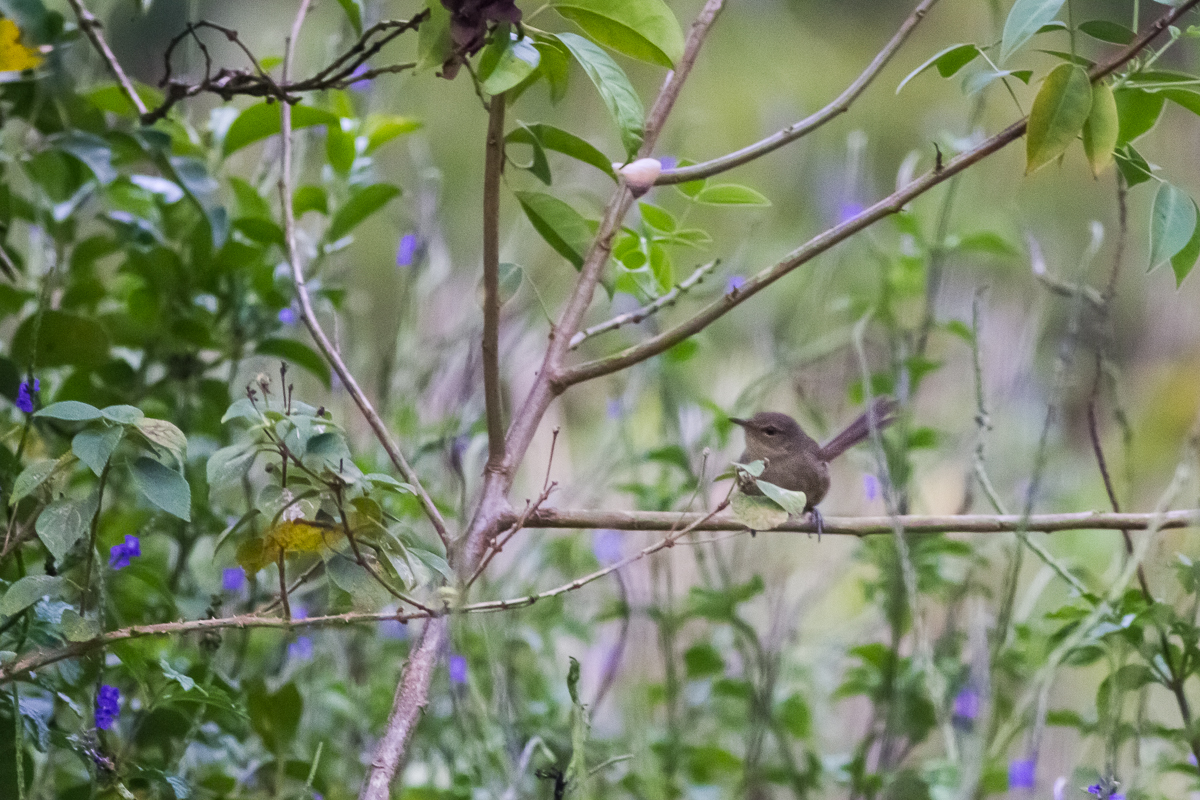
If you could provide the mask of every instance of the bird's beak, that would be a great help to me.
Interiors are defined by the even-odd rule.
[[[729,421],[735,424],[740,426],[745,427],[749,424],[749,420],[738,418],[729,418]]]

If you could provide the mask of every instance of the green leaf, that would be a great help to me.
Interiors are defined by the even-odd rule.
[[[222,203],[219,183],[208,170],[206,163],[199,158],[172,156],[167,160],[175,180],[198,206],[208,222],[214,248],[220,249],[228,236],[229,226],[228,212]]]
[[[731,512],[735,519],[742,523],[752,530],[758,531],[772,529],[787,522],[788,512],[773,501],[766,497],[754,495],[747,495],[739,491],[734,494],[731,503]]]
[[[45,482],[58,469],[60,460],[45,459],[35,461],[27,465],[18,476],[13,484],[9,501],[10,506],[14,505],[20,500],[29,495]]]
[[[593,231],[586,221],[572,206],[550,195],[534,192],[513,192],[535,229],[553,249],[574,265],[576,269],[580,269],[593,238]]]
[[[1092,101],[1091,85],[1085,70],[1073,64],[1062,64],[1052,70],[1045,80],[1034,101],[1027,128],[1027,175],[1061,156],[1080,133],[1088,117]]]
[[[495,37],[495,41],[483,50],[479,64],[479,75],[482,81],[481,87],[484,92],[494,96],[513,88],[537,71],[542,56],[530,38],[521,38],[515,33],[506,36],[501,33]]]
[[[553,182],[548,160],[545,153],[545,149],[540,139],[534,135],[521,122],[514,132],[519,131],[524,135],[519,136],[520,141],[529,145],[532,151],[532,159],[528,165],[520,164],[515,160],[510,149],[506,149],[506,155],[510,162],[519,168],[527,170],[545,184],[549,185]],[[506,137],[506,142],[513,141],[511,134]]]
[[[331,387],[331,371],[329,366],[321,355],[304,343],[296,340],[284,338],[268,338],[258,343],[255,348],[256,354],[262,356],[274,356],[287,360],[308,371],[320,380],[327,390]]]
[[[596,87],[619,131],[622,144],[628,157],[633,158],[642,143],[644,132],[644,107],[623,70],[600,48],[585,38],[571,33],[563,33],[556,36],[582,66]]]
[[[308,185],[298,188],[293,195],[293,212],[297,219],[309,211],[316,211],[322,214],[328,214],[328,203],[326,191],[323,187],[314,185]]]
[[[672,214],[660,207],[644,202],[637,203],[644,223],[655,230],[665,233],[673,233],[677,227],[677,222]]]
[[[812,724],[811,713],[807,704],[800,694],[796,693],[791,695],[778,706],[775,715],[783,726],[794,738],[802,739],[810,736]]]
[[[345,13],[354,31],[355,35],[361,37],[363,32],[362,23],[363,10],[362,5],[362,0],[337,0]]]
[[[748,187],[734,184],[707,184],[693,198],[695,202],[710,205],[745,206],[771,206],[770,201],[760,193]]]
[[[1179,105],[1195,114],[1200,115],[1200,92],[1184,89],[1171,88],[1158,91],[1159,95]]]
[[[1118,137],[1118,145],[1123,145],[1136,140],[1154,127],[1161,113],[1164,102],[1164,95],[1127,87],[1113,91],[1120,122]]]
[[[365,187],[354,193],[350,198],[335,214],[326,233],[326,239],[330,242],[336,241],[347,235],[364,220],[382,208],[393,199],[401,194],[400,187],[386,183],[377,183]]]
[[[72,642],[80,642],[92,639],[101,634],[101,630],[97,622],[83,617],[73,609],[64,609],[59,625],[60,630],[66,640]]]
[[[98,494],[94,492],[88,497],[76,500],[62,499],[50,504],[39,516],[35,524],[35,530],[40,540],[57,562],[61,563],[63,559],[77,542],[88,536],[92,520],[98,508]]]
[[[226,411],[221,420],[222,425],[232,419],[246,419],[258,424],[262,419],[262,415],[252,402],[246,397],[242,397],[232,403]]]
[[[179,428],[169,421],[151,418],[142,418],[135,422],[134,427],[155,449],[173,457],[178,464],[182,467],[186,461],[187,453],[187,437]]]
[[[1135,32],[1128,28],[1117,23],[1105,20],[1090,20],[1082,23],[1078,26],[1078,30],[1095,39],[1109,43],[1126,45],[1132,42],[1136,36]]]
[[[64,579],[58,576],[40,575],[31,575],[19,579],[8,588],[0,602],[0,615],[11,616],[38,602],[41,598],[47,596],[58,597],[63,587]]]
[[[993,83],[1008,77],[1018,79],[1027,85],[1032,75],[1032,70],[996,70],[988,68],[976,71],[966,76],[962,83],[962,90],[965,95],[972,96],[981,92]]]
[[[281,129],[281,114],[278,102],[261,102],[242,111],[230,126],[224,137],[222,153],[225,157],[253,143],[280,133]],[[329,111],[295,103],[292,107],[292,126],[293,130],[318,125],[340,125],[340,120],[337,115]]]
[[[62,401],[46,407],[35,413],[34,417],[38,417],[68,421],[90,421],[102,418],[102,412],[93,406],[79,401]]]
[[[1149,180],[1153,177],[1151,167],[1134,147],[1131,143],[1118,148],[1115,153],[1118,168],[1129,187],[1132,187]]]
[[[256,678],[246,682],[246,706],[251,726],[267,748],[281,757],[288,744],[295,738],[303,712],[303,698],[294,682],[287,683],[272,694],[268,691],[263,680]]]
[[[1000,62],[1004,61],[1037,33],[1045,25],[1055,19],[1065,0],[1016,0],[1011,9],[1005,23],[1001,39]]]
[[[1187,244],[1177,253],[1171,257],[1172,268],[1175,275],[1178,288],[1191,271],[1200,255],[1200,209],[1196,209],[1198,220],[1191,237]]]
[[[216,489],[240,483],[256,452],[254,447],[243,444],[234,444],[220,449],[209,456],[206,466],[206,478],[210,489]]]
[[[118,84],[113,83],[103,86],[85,94],[86,99],[96,108],[123,116],[136,117],[140,114],[129,100],[124,91]],[[135,81],[134,85],[135,91],[149,110],[160,106],[165,99],[162,92],[154,88]]]
[[[565,95],[568,87],[569,77],[570,58],[566,50],[557,39],[539,36],[535,37],[535,45],[541,55],[539,73],[546,79],[549,89],[551,102],[557,104]]]
[[[422,122],[407,117],[391,114],[372,114],[367,117],[363,127],[363,131],[367,138],[365,153],[370,154],[383,145],[400,136],[416,131],[422,127]]]
[[[699,643],[687,649],[684,654],[684,660],[687,676],[694,679],[723,674],[725,669],[724,661],[717,649],[708,643]]]
[[[803,492],[788,490],[771,483],[758,479],[756,483],[757,487],[769,498],[790,514],[800,515],[804,514],[807,504],[807,495]]]
[[[1150,231],[1150,258],[1148,270],[1153,270],[1179,253],[1188,245],[1193,236],[1197,221],[1196,205],[1187,193],[1167,182],[1163,182],[1155,196],[1151,212]]]
[[[183,476],[155,459],[143,456],[137,459],[131,466],[131,471],[135,484],[139,490],[153,505],[174,516],[185,521],[190,521],[191,494],[189,484]]]
[[[615,175],[611,160],[591,144],[577,136],[559,128],[542,123],[530,124],[522,124],[505,136],[508,142],[533,145],[535,139],[546,149],[561,153],[595,167],[615,179]]]
[[[134,424],[139,420],[144,418],[144,413],[136,407],[128,405],[111,405],[100,410],[104,418],[120,425],[125,425]]]
[[[552,0],[552,6],[559,14],[575,23],[597,42],[633,58],[671,68],[684,52],[684,37],[675,16],[662,0]]]
[[[971,43],[951,45],[935,54],[911,72],[901,81],[896,90],[897,95],[912,79],[934,66],[943,78],[950,77],[979,56],[981,52],[976,44]]]
[[[1088,118],[1082,129],[1083,145],[1094,175],[1098,176],[1113,163],[1119,128],[1118,112],[1111,88],[1101,81],[1092,85],[1092,103]]]
[[[32,364],[36,360],[38,369],[64,366],[91,368],[100,367],[108,361],[110,341],[106,328],[95,319],[49,308],[39,316],[35,314],[23,320],[11,340],[10,357],[19,364]]]
[[[441,68],[451,55],[454,47],[450,32],[450,12],[441,4],[440,0],[426,0],[425,5],[431,16],[420,27],[418,33],[417,60],[417,70],[421,71],[431,68]]]
[[[338,125],[327,125],[325,142],[326,158],[331,168],[338,174],[344,177],[348,176],[354,164],[357,153],[357,146],[354,121],[347,119],[341,119]]]
[[[72,441],[72,452],[99,477],[124,434],[124,427],[119,425],[105,425],[103,426],[90,426],[77,434]]]
[[[94,134],[76,130],[61,134],[57,134],[48,139],[51,145],[77,159],[91,171],[100,185],[106,186],[116,180],[119,174],[112,164],[113,152],[111,145],[104,139]]]

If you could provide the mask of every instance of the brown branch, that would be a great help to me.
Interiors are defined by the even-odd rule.
[[[102,24],[83,4],[82,0],[68,0],[77,18],[79,26],[103,59],[123,92],[140,115],[144,115],[147,111],[146,107],[100,31]]]
[[[575,384],[621,370],[659,354],[700,331],[735,307],[800,266],[877,221],[899,211],[912,200],[1023,136],[1028,119],[1022,119],[972,149],[961,154],[866,209],[856,216],[816,236],[777,263],[745,282],[737,292],[726,294],[703,309],[694,317],[652,338],[618,353],[564,370],[556,376],[553,389],[558,393]],[[1188,0],[1183,4],[1168,11],[1145,33],[1108,62],[1094,67],[1088,75],[1093,82],[1108,75],[1133,58],[1158,34],[1200,1]]]
[[[304,323],[323,355],[335,371],[395,467],[413,488],[420,503],[447,551],[451,548],[450,536],[444,519],[400,449],[392,438],[389,430],[370,402],[318,321],[307,287],[301,266],[299,252],[296,242],[296,227],[292,188],[292,139],[291,106],[287,103],[281,103],[281,125],[282,163],[279,187],[283,212],[287,256]],[[282,83],[286,86],[291,70],[295,39],[299,34],[310,0],[302,0],[286,49],[282,78]]]
[[[1013,514],[991,515],[909,515],[896,518],[906,533],[1004,533],[1019,530],[1053,532],[1072,530],[1144,530],[1161,521],[1160,528],[1181,528],[1200,525],[1200,509],[1168,511],[1161,515],[1150,513],[1108,513],[1091,511],[1023,516]],[[696,513],[681,515],[677,512],[629,511],[600,511],[569,509],[540,509],[523,523],[526,528],[588,529],[610,529],[630,531],[670,530],[674,525],[702,520],[694,529],[704,531],[749,531],[749,527],[731,516],[713,517]],[[853,517],[825,517],[823,533],[858,536],[892,533],[894,528],[892,516]],[[817,533],[815,523],[793,517],[774,531],[791,533]],[[510,525],[514,518],[510,515],[501,521]]]
[[[690,27],[685,43],[684,54],[665,79],[646,119],[644,143],[640,153],[644,156],[649,155],[658,136],[677,99],[683,84],[689,76],[704,41],[724,6],[724,0],[708,0]]]
[[[486,471],[500,469],[505,454],[502,392],[499,363],[499,324],[501,303],[499,285],[499,236],[500,190],[505,153],[504,126],[506,95],[501,93],[491,98],[486,138],[486,151],[483,196],[483,286],[484,290],[482,352],[486,418],[489,452]]]
[[[492,560],[517,533],[524,528],[528,519],[537,512],[557,486],[557,482],[548,482],[544,488],[542,494],[532,503],[527,502],[526,507],[506,531],[490,540],[488,544],[488,548],[475,571],[466,583],[464,589],[469,588],[483,573]]]
[[[699,164],[663,171],[656,181],[656,185],[673,184],[706,178],[752,161],[804,136],[847,111],[851,105],[874,80],[925,16],[937,0],[923,0],[905,20],[891,39],[853,83],[828,105],[803,120],[799,121],[752,145],[721,157]]]

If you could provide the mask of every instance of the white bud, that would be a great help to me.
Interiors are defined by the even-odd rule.
[[[642,158],[623,166],[614,162],[614,170],[625,179],[626,185],[635,197],[639,197],[645,194],[654,184],[661,172],[662,168],[661,162],[653,158]]]

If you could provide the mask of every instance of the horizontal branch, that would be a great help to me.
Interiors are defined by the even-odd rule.
[[[858,536],[893,533],[897,522],[906,533],[1001,533],[1019,530],[1049,532],[1073,530],[1144,530],[1153,525],[1157,528],[1180,528],[1200,525],[1200,509],[1171,511],[1164,514],[1081,512],[1033,515],[1025,519],[1020,515],[929,515],[853,517],[823,517],[823,533]],[[748,526],[729,515],[713,516],[702,523],[692,525],[706,516],[696,513],[635,511],[599,511],[564,509],[541,509],[524,521],[525,528],[606,529],[633,531],[664,531],[686,526],[691,530],[708,531],[750,531]],[[774,530],[784,532],[817,533],[816,525],[794,517]]]
[[[680,324],[623,351],[565,369],[553,382],[555,391],[560,393],[572,385],[622,370],[661,353],[702,330],[734,308],[797,268],[880,220],[898,212],[905,206],[931,189],[1022,137],[1026,132],[1027,118],[1023,118],[971,149],[938,166],[892,194],[880,200],[854,217],[820,233],[776,263],[746,281],[739,289],[726,293]],[[1133,58],[1177,19],[1196,5],[1200,0],[1188,0],[1164,14],[1144,33],[1110,60],[1091,69],[1088,77],[1093,83],[1110,74]]]

